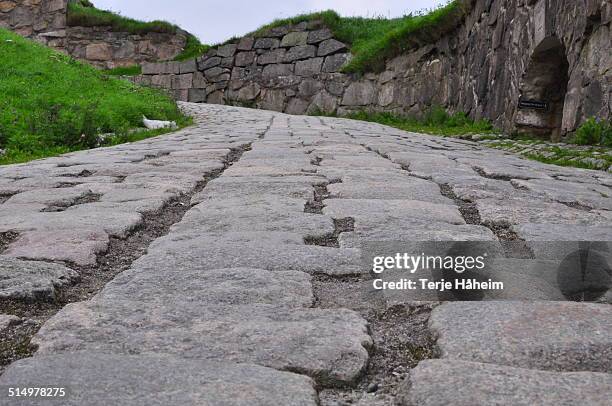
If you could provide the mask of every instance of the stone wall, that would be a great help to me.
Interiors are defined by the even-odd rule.
[[[68,0],[0,0],[0,27],[9,29],[23,36],[35,39],[43,43],[58,49],[63,49],[65,35],[67,6]]]
[[[349,77],[338,72],[351,57],[346,45],[334,39],[330,30],[315,22],[274,29],[257,38],[247,37],[212,50],[199,59],[182,63],[143,64],[143,76],[135,78],[138,83],[171,89],[176,98],[185,101],[240,105],[299,114],[320,110],[331,111],[337,108],[336,98],[342,94]],[[333,96],[329,96],[325,89],[327,85]]]
[[[34,39],[51,47],[67,53],[76,58],[101,68],[113,68],[119,66],[128,66],[147,62],[171,60],[182,51],[186,43],[188,34],[180,29],[176,34],[160,33],[152,32],[141,35],[112,31],[110,27],[75,27],[67,26],[67,10],[68,0],[0,0],[0,27],[8,28],[23,36]]]
[[[465,0],[469,10],[464,22],[451,35],[387,61],[385,71],[361,76],[340,73],[340,66],[350,58],[344,45],[333,39],[329,31],[315,24],[276,28],[257,38],[245,38],[212,51],[198,60],[179,64],[146,64],[143,75],[132,80],[170,89],[179,100],[242,105],[300,114],[320,111],[342,115],[355,111],[382,111],[418,116],[435,104],[453,111],[464,111],[474,118],[487,118],[506,132],[521,131],[538,132],[556,138],[574,130],[587,118],[593,116],[608,120],[612,117],[612,55],[610,51],[612,8],[611,0]]]
[[[151,32],[142,35],[112,31],[110,27],[67,27],[65,46],[67,53],[76,58],[101,68],[113,68],[121,66],[130,66],[146,62],[171,60],[182,51],[186,43],[187,33],[179,30],[176,34]]]

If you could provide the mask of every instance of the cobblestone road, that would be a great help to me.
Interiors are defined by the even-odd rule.
[[[392,304],[365,299],[363,287],[372,277],[361,259],[361,245],[368,241],[612,240],[612,177],[607,173],[544,165],[467,142],[407,133],[375,124],[339,119],[297,116],[220,106],[184,104],[198,124],[173,134],[137,143],[79,153],[0,169],[0,270],[1,330],[8,331],[38,320],[42,325],[31,341],[37,348],[33,356],[11,363],[0,377],[0,387],[66,387],[68,397],[58,400],[0,397],[0,404],[123,405],[326,405],[447,405],[607,405],[612,395],[612,312],[610,291],[597,304],[545,301],[423,303],[412,300]],[[543,299],[558,299],[559,289],[534,287]],[[30,303],[55,303],[44,308]]]

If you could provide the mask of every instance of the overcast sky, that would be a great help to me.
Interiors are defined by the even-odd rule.
[[[314,11],[334,9],[344,16],[375,16],[398,17],[413,11],[431,7],[446,2],[442,0],[282,0],[276,1],[266,0],[146,0],[92,0],[98,8],[112,10],[126,16],[144,20],[162,19],[176,24],[199,37],[202,42],[212,44],[253,31],[262,25],[276,19]]]

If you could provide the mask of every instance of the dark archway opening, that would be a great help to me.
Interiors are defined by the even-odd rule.
[[[568,72],[569,66],[563,44],[555,37],[550,37],[543,40],[534,51],[527,69],[522,78],[520,89],[519,109],[516,118],[516,127],[519,134],[528,134],[548,138],[557,142],[562,136],[563,109],[568,85]]]

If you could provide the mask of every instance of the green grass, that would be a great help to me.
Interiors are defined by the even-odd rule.
[[[379,71],[385,68],[385,61],[406,51],[434,42],[455,29],[462,22],[467,11],[467,3],[461,0],[454,0],[442,7],[415,15],[408,15],[400,18],[390,19],[383,18],[341,17],[335,12],[330,10],[309,14],[300,15],[292,18],[277,20],[259,29],[252,34],[256,36],[264,35],[267,30],[282,26],[304,22],[320,21],[332,30],[336,39],[350,44],[352,53],[354,57],[343,70],[348,73],[365,73],[371,71]]]
[[[185,46],[182,52],[173,59],[176,61],[182,61],[196,58],[202,55],[208,51],[212,47],[201,43],[198,38],[190,34],[187,38]]]
[[[99,146],[98,134],[115,133],[117,139],[129,140],[131,129],[141,126],[142,114],[152,119],[173,120],[183,125],[187,122],[172,99],[163,92],[150,88],[140,87],[129,82],[113,78],[89,66],[80,63],[69,57],[32,42],[0,28],[0,120],[0,148],[6,150],[6,154],[0,158],[2,164],[21,162],[32,159],[56,155],[66,152]]]
[[[561,146],[548,143],[540,139],[523,136],[518,138],[498,140],[488,143],[487,146],[519,154],[526,158],[544,163],[570,167],[599,170],[607,170],[612,164],[612,154],[609,147],[601,146],[588,146],[578,147],[568,144]],[[597,166],[590,160],[595,159],[600,161]]]
[[[142,74],[142,67],[139,65],[132,65],[134,66],[120,67],[101,71],[105,74],[113,76],[134,76]]]
[[[164,21],[158,21],[144,22],[122,16],[112,12],[95,8],[78,3],[69,3],[68,7],[67,20],[68,26],[86,26],[84,27],[108,26],[112,27],[113,31],[128,32],[134,34],[145,34],[150,32],[167,33],[175,34],[179,28],[175,25]]]
[[[464,113],[458,112],[450,116],[442,107],[432,107],[424,116],[419,118],[400,116],[389,113],[377,113],[359,112],[348,115],[346,118],[379,123],[401,129],[406,131],[423,133],[435,135],[452,136],[471,134],[490,134],[499,133],[493,127],[491,123],[485,120],[480,120],[476,121],[472,120]]]
[[[608,121],[600,121],[593,117],[590,118],[578,128],[572,140],[572,142],[578,145],[600,145],[610,147],[612,147],[612,122]]]

